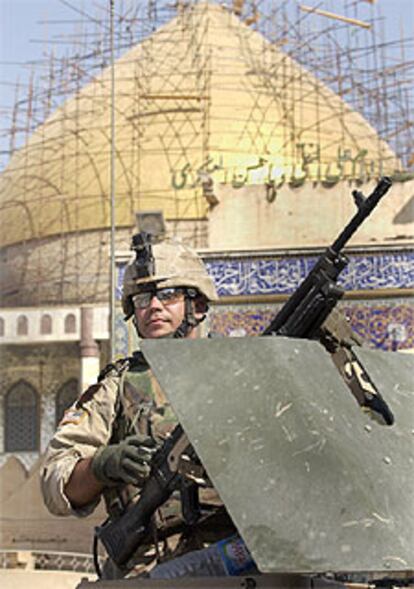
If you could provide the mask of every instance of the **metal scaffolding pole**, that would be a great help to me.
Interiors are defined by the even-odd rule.
[[[114,58],[114,0],[109,0],[110,4],[110,52],[111,74],[111,100],[110,117],[111,135],[110,158],[110,359],[114,361],[115,355],[115,307],[116,303],[115,298],[116,281],[115,272],[115,81]]]

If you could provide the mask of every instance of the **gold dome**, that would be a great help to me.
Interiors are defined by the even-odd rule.
[[[161,208],[166,219],[201,219],[207,217],[209,205],[203,193],[204,180],[211,177],[215,182],[258,183],[288,179],[322,181],[359,174],[362,164],[372,176],[391,172],[399,166],[395,155],[363,117],[355,112],[328,88],[260,34],[250,29],[235,16],[218,5],[199,4],[184,12],[124,55],[115,63],[116,119],[116,224],[120,227],[133,226],[135,212]],[[15,153],[0,179],[1,245],[68,233],[107,228],[110,221],[110,121],[111,73],[109,68],[67,101],[34,132],[25,146]]]

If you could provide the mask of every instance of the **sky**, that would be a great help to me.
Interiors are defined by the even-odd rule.
[[[51,46],[56,51],[61,53],[69,50],[70,44],[67,39],[79,25],[81,11],[94,15],[104,7],[109,6],[109,0],[0,0],[0,151],[4,149],[4,139],[1,132],[10,124],[10,111],[15,99],[15,90],[17,79],[20,85],[27,83],[30,71],[29,62],[38,61],[50,52]],[[372,1],[383,18],[385,38],[392,41],[399,39],[402,33],[404,38],[414,37],[414,0],[290,0],[293,6],[296,2],[310,6],[333,10],[339,14],[344,13],[344,6],[358,2],[358,15],[370,10]],[[145,0],[115,0],[115,6],[123,9]],[[414,49],[411,42],[411,54],[406,58],[414,61]],[[267,0],[276,6],[284,0]]]

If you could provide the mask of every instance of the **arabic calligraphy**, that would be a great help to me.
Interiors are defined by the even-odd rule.
[[[258,156],[252,159],[249,163],[238,166],[224,164],[223,153],[217,158],[211,156],[207,158],[199,165],[193,165],[187,161],[180,169],[172,170],[171,185],[176,190],[193,189],[203,184],[207,179],[212,177],[220,183],[231,184],[234,189],[239,189],[250,184],[265,184],[267,188],[266,197],[269,202],[273,202],[279,189],[286,183],[291,189],[302,186],[308,180],[328,188],[335,186],[340,181],[345,180],[354,181],[358,186],[383,174],[383,167],[382,162],[375,159],[370,159],[367,149],[352,150],[338,146],[335,158],[322,156],[320,145],[302,142],[297,143],[291,164],[283,163],[280,155]]]
[[[267,259],[245,258],[236,260],[223,258],[216,260],[204,259],[208,271],[213,279],[220,296],[291,294],[310,271],[317,260],[317,256],[288,257]],[[339,283],[346,291],[357,290],[372,290],[383,289],[414,288],[414,252],[381,253],[366,255],[359,254],[349,255],[350,262],[346,269],[340,274]],[[122,295],[122,283],[126,264],[117,264],[117,273],[116,296],[119,301]]]
[[[209,176],[218,170],[224,169],[221,163],[215,164],[213,158],[209,157],[194,171],[190,163],[186,163],[181,170],[175,171],[172,174],[171,185],[176,190],[181,190],[185,188],[194,188],[203,184]]]
[[[309,272],[317,260],[316,255],[307,257],[296,257],[261,260],[252,259],[234,260],[222,260],[206,261],[207,268],[214,281],[220,296],[252,295],[291,294]],[[369,290],[391,288],[414,288],[414,253],[406,252],[400,253],[350,256],[350,264],[342,273],[338,283],[346,290]]]

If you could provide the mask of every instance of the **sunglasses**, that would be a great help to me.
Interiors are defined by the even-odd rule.
[[[186,290],[185,288],[177,287],[171,287],[169,288],[152,289],[150,290],[141,292],[136,294],[132,298],[135,309],[144,309],[149,306],[153,297],[156,297],[162,304],[167,306],[183,300]]]

